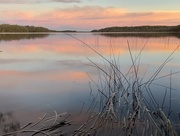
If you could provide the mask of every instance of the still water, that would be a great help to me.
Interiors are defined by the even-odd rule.
[[[103,68],[108,64],[98,53],[104,56],[107,60],[116,60],[121,69],[122,72],[127,73],[128,69],[132,66],[132,61],[130,55],[131,51],[133,59],[140,56],[136,62],[138,66],[138,76],[142,78],[142,82],[146,82],[157,70],[170,54],[177,48],[171,57],[169,62],[165,65],[156,78],[172,73],[180,72],[180,48],[176,47],[180,44],[180,37],[173,34],[138,34],[132,33],[118,34],[81,33],[73,33],[69,35],[62,33],[52,33],[48,34],[0,34],[0,98],[0,113],[12,112],[20,122],[21,124],[25,124],[30,121],[36,119],[46,113],[52,112],[54,109],[58,112],[80,112],[83,103],[87,104],[90,90],[89,82],[99,83],[99,72],[92,62]],[[178,73],[172,75],[170,80],[170,76],[166,76],[157,80],[154,85],[153,94],[158,103],[162,103],[166,88],[170,86],[170,81],[172,82],[172,102],[174,114],[175,113],[180,111],[180,85],[180,74]],[[92,84],[93,89],[96,91],[96,89]],[[129,43],[130,50],[127,48]],[[168,108],[168,100],[166,103]],[[97,51],[99,53],[94,52],[93,50]]]

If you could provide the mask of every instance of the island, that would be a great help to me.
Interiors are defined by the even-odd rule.
[[[60,31],[56,30],[51,30],[47,28],[38,26],[39,27],[35,26],[31,26],[25,25],[27,26],[16,25],[4,24],[0,24],[0,33],[9,32],[7,33],[11,32],[9,33],[14,32],[22,32],[20,33],[25,32],[72,32],[70,33],[74,32],[78,32],[75,30],[64,30]]]
[[[0,27],[0,32],[48,32],[52,31],[47,28],[42,27],[28,26],[29,25],[25,26],[15,25],[5,24],[1,24]]]

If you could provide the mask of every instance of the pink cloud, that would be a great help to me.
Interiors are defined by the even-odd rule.
[[[54,2],[52,1],[56,2],[60,2],[69,3],[74,2],[79,3],[81,1],[79,0],[48,0],[50,1]]]
[[[101,28],[111,26],[126,26],[147,25],[177,25],[179,24],[180,16],[180,11],[174,11],[166,12],[162,11],[146,12],[130,12],[124,9],[116,8],[111,8],[113,7],[106,8],[95,6],[89,6],[81,7],[75,6],[72,8],[63,8],[39,14],[32,11],[26,12],[22,11],[18,11],[14,12],[13,11],[3,12],[0,13],[0,16],[4,22],[13,23],[17,22],[19,24],[25,24],[43,26],[47,27],[51,29],[70,29],[89,30]]]
[[[44,1],[40,0],[0,0],[0,3],[7,4],[24,4],[35,3],[39,3],[54,2],[69,3],[75,3],[73,2],[78,3],[81,1],[79,0],[42,0]]]
[[[0,16],[2,20],[6,21],[7,20],[16,20],[14,21],[18,20],[23,19],[29,20],[34,18],[34,13],[29,11],[28,12],[26,11],[27,12],[23,11],[2,11],[1,13],[0,11]]]

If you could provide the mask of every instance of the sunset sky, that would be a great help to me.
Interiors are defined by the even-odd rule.
[[[166,0],[0,0],[0,24],[6,23],[7,24],[32,25],[46,27],[50,29],[63,30],[69,29],[78,30],[89,30],[96,29],[113,26],[127,26],[150,25],[180,25],[180,0],[172,0],[174,1]]]

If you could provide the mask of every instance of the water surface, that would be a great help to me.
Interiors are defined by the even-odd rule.
[[[99,71],[93,66],[92,61],[103,68],[105,68],[107,64],[105,60],[90,48],[92,48],[103,56],[108,59],[116,60],[122,71],[126,74],[132,63],[128,46],[129,45],[133,58],[136,58],[142,50],[142,52],[136,63],[139,67],[138,76],[142,78],[142,82],[146,82],[180,43],[179,36],[172,34],[129,34],[131,33],[126,34],[83,33],[72,33],[72,37],[63,33],[52,33],[48,34],[0,34],[0,59],[0,112],[4,113],[9,112],[13,112],[22,125],[31,120],[34,120],[46,113],[55,110],[59,112],[67,111],[69,112],[80,111],[83,102],[87,103],[90,90],[89,85],[90,81],[92,83],[91,79],[98,84],[99,82]],[[171,57],[172,59],[165,66],[158,75],[157,78],[174,72],[180,71],[180,48],[178,48]],[[172,92],[172,102],[175,112],[180,111],[180,99],[179,101],[180,93],[180,74],[174,74],[171,78],[173,91]],[[166,88],[154,84],[153,88],[153,92],[158,103],[161,104]],[[170,77],[168,76],[156,81],[156,83],[165,86],[170,86]],[[88,47],[73,37],[76,37],[88,45]],[[96,91],[96,87],[92,88]],[[166,103],[168,108],[168,100]]]

